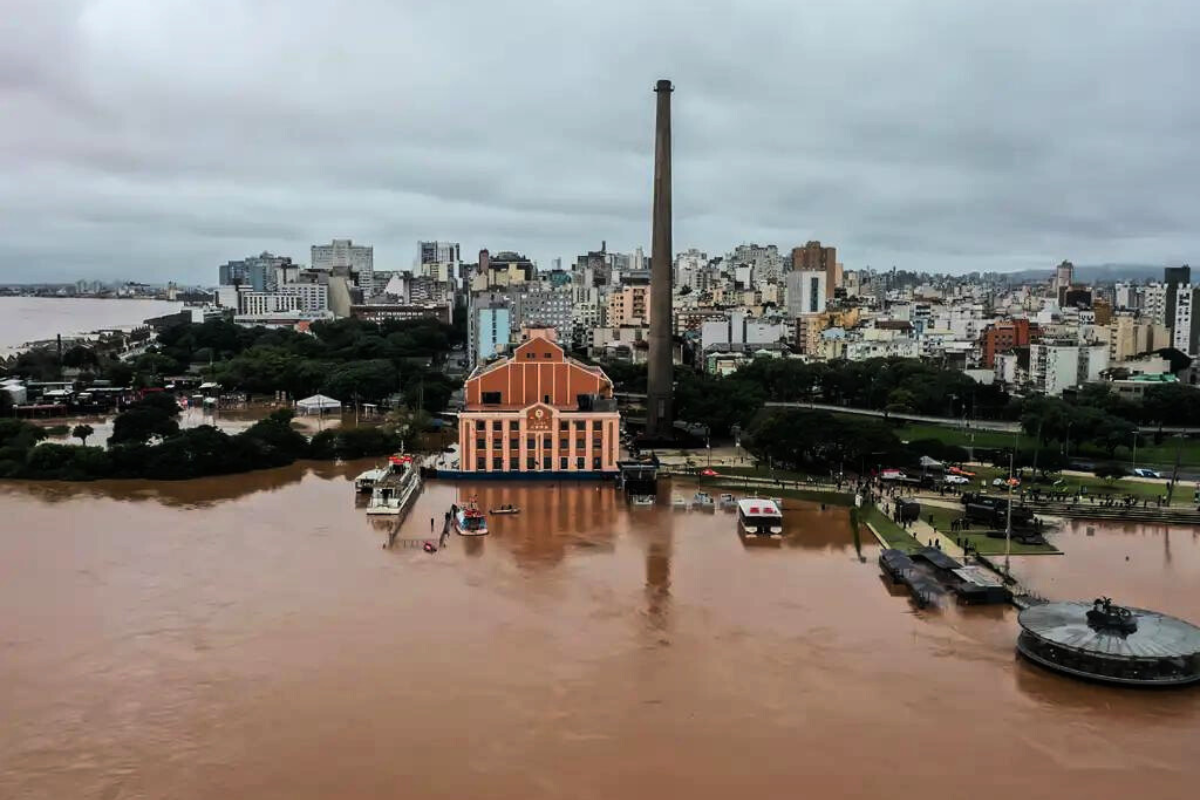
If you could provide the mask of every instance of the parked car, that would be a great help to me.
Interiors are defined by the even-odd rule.
[[[1002,477],[995,477],[992,482],[992,487],[1004,487],[1008,485],[1009,479]],[[1020,481],[1018,479],[1014,479],[1012,484],[1014,488],[1020,485]]]
[[[948,484],[961,485],[968,484],[971,480],[964,475],[950,474],[944,478],[944,482]]]
[[[1136,468],[1132,470],[1134,475],[1138,477],[1159,479],[1162,477],[1159,472],[1148,468]]]

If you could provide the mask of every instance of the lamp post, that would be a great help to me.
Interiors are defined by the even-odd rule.
[[[1006,511],[1005,556],[1005,574],[1011,578],[1010,564],[1011,544],[1012,522],[1012,513],[1013,467],[1014,452],[1010,456],[1010,464],[1008,484],[1008,499]]]
[[[1133,435],[1132,464],[1131,472],[1132,471],[1136,470],[1137,439],[1138,441],[1139,431],[1135,428]]]

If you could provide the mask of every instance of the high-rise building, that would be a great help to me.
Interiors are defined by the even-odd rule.
[[[1178,295],[1177,291],[1178,287],[1191,284],[1190,268],[1187,264],[1179,267],[1169,267],[1164,269],[1165,301],[1165,324],[1173,327],[1176,316],[1176,303]]]
[[[1135,310],[1141,307],[1141,296],[1137,286],[1133,284],[1121,283],[1115,284],[1115,308],[1119,310]]]
[[[727,262],[735,270],[741,267],[748,267],[757,281],[777,281],[783,276],[783,260],[776,245],[760,245],[752,243],[739,245],[727,257]]]
[[[1171,346],[1172,340],[1170,329],[1158,323],[1141,321],[1129,314],[1121,314],[1114,317],[1108,327],[1109,359],[1112,364],[1132,359],[1140,355]]]
[[[444,282],[453,282],[459,286],[465,276],[462,266],[459,243],[435,241],[431,242],[420,241],[417,249],[416,270],[419,275],[432,277]]]
[[[512,328],[512,309],[507,302],[495,300],[473,308],[471,318],[472,326],[470,348],[471,364],[480,364],[497,355],[507,348]]]
[[[1036,329],[1032,327],[1029,319],[1022,319],[1004,320],[994,323],[985,330],[982,337],[982,362],[984,367],[988,369],[994,368],[997,354],[1007,352],[1015,348],[1028,346]]]
[[[823,247],[819,241],[809,241],[802,247],[797,247],[792,250],[791,267],[792,271],[823,271],[825,275],[824,291],[827,299],[832,299],[836,288],[841,284],[840,266],[837,261],[836,247]]]
[[[231,261],[219,266],[219,285],[240,285],[247,286],[258,292],[274,291],[279,285],[290,282],[291,276],[288,271],[296,269],[290,257],[277,256],[265,251],[257,256],[251,256],[239,261]]]
[[[651,305],[650,301],[651,289],[647,284],[621,286],[609,293],[607,307],[608,311],[607,322],[610,327],[619,327],[628,325],[643,326],[649,325],[651,321]]]
[[[573,326],[571,290],[564,288],[557,289],[528,289],[517,295],[513,309],[515,313],[515,328],[526,329],[552,329],[556,331],[558,341],[570,343]]]
[[[702,276],[708,263],[708,255],[694,248],[676,254],[674,269],[674,286],[681,289],[686,286],[690,291],[697,291],[701,289]]]
[[[1173,315],[1169,318],[1167,314],[1168,302],[1168,295],[1167,286],[1160,284],[1150,284],[1144,288],[1142,295],[1142,314],[1149,321],[1169,327],[1173,324],[1174,303],[1169,304]]]
[[[446,263],[458,264],[461,260],[459,243],[436,241],[429,242],[421,241],[418,246],[417,264]]]
[[[324,271],[347,270],[357,286],[362,289],[364,295],[370,296],[374,290],[373,246],[354,245],[351,239],[341,240],[334,239],[329,245],[312,245],[311,250],[311,268]]]
[[[822,270],[800,270],[789,272],[786,277],[787,291],[787,309],[790,316],[797,317],[807,314],[815,314],[825,312],[827,296],[827,273]]]
[[[1189,284],[1177,285],[1174,293],[1175,303],[1172,331],[1172,347],[1192,356],[1200,353],[1200,287]]]
[[[1039,392],[1052,396],[1060,396],[1065,389],[1098,380],[1102,371],[1109,366],[1109,344],[1081,344],[1075,341],[1052,341],[1032,344],[1030,348],[1030,378]]]
[[[1056,296],[1061,296],[1066,290],[1070,288],[1073,282],[1073,264],[1069,261],[1065,260],[1057,266],[1056,271],[1054,286]]]

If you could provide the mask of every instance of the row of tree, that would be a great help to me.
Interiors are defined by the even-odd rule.
[[[9,370],[10,374],[41,381],[59,377],[62,367],[79,368],[82,385],[100,377],[118,386],[161,387],[167,378],[197,370],[227,390],[263,395],[283,391],[299,398],[322,392],[345,402],[377,403],[400,393],[405,404],[432,412],[442,411],[460,382],[448,378],[443,368],[448,353],[465,341],[465,328],[427,319],[374,323],[351,319],[313,323],[310,336],[288,329],[246,328],[221,319],[177,326],[160,332],[157,342],[130,362],[122,362],[109,348],[76,346],[66,351],[60,360],[52,349],[36,349],[21,354]]]
[[[209,425],[180,430],[165,395],[153,395],[116,417],[109,448],[42,442],[47,434],[45,428],[17,419],[0,419],[0,478],[87,480],[107,478],[133,478],[171,480],[237,473],[286,465],[300,459],[345,459],[389,454],[401,447],[400,433],[390,428],[378,427],[324,430],[310,440],[292,427],[292,411],[279,410],[241,433],[232,435]],[[87,440],[78,429],[75,436]]]
[[[986,418],[1019,421],[1027,435],[1036,437],[1042,445],[1054,444],[1077,453],[1085,445],[1112,458],[1119,447],[1131,447],[1137,425],[1200,426],[1200,391],[1178,383],[1151,386],[1139,402],[1122,398],[1104,384],[1088,384],[1070,400],[1041,396],[1016,399],[998,387],[980,385],[964,373],[909,359],[876,359],[859,362],[840,361],[806,364],[795,360],[760,358],[725,377],[702,374],[686,368],[675,369],[675,418],[708,426],[714,436],[726,436],[735,424],[746,430],[755,422],[766,402],[815,402],[892,412],[957,418]],[[619,391],[645,392],[646,373],[644,366],[605,364]]]

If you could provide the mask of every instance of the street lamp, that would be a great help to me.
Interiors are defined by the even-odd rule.
[[[1136,465],[1137,443],[1139,432],[1135,427],[1133,434],[1132,466],[1131,471],[1136,470]]]

